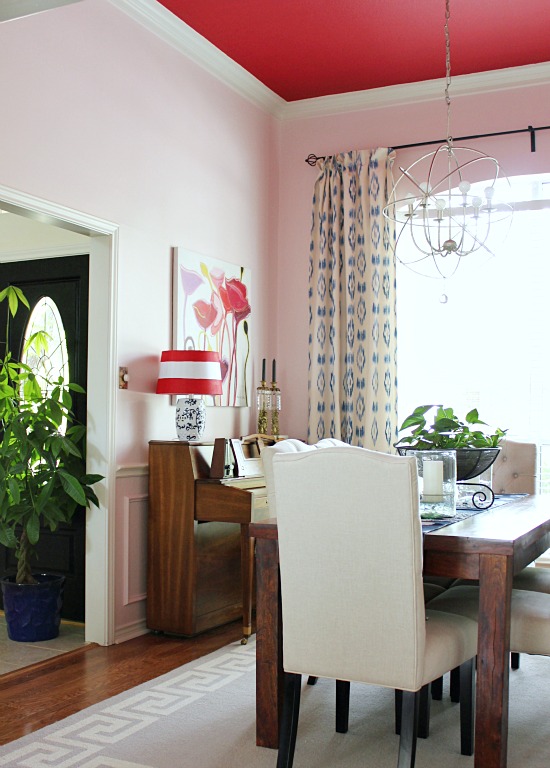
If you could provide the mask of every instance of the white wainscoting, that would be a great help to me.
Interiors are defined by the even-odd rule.
[[[148,465],[120,467],[117,471],[116,482],[115,566],[115,644],[146,633],[146,594],[148,490]]]

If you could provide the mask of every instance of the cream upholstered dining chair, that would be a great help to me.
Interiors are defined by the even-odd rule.
[[[514,588],[512,591],[511,610],[510,649],[512,653],[525,653],[535,655],[550,655],[550,595],[532,590],[523,590]],[[449,612],[477,620],[479,601],[479,586],[459,585],[451,588],[428,603],[428,608],[432,611],[438,611]]]
[[[288,438],[278,441],[272,446],[261,448],[261,457],[263,466],[267,492],[269,513],[270,517],[277,517],[277,511],[276,494],[273,477],[273,457],[279,453],[294,453],[315,450],[330,447],[346,447],[348,444],[335,438],[325,438],[313,445],[308,444],[301,440],[293,438]],[[426,600],[431,599],[441,592],[440,591],[430,592],[426,595]],[[317,681],[316,676],[309,676],[308,681],[308,685],[315,685]]]
[[[516,493],[522,493],[535,494],[537,489],[538,465],[538,455],[536,443],[517,441],[506,439],[502,444],[501,450],[493,466],[492,479],[493,492],[497,494]],[[550,571],[529,566],[514,577],[514,588],[550,594]],[[513,669],[519,669],[519,653],[512,652],[511,663]]]
[[[422,578],[422,541],[416,461],[413,457],[400,457],[349,446],[289,453],[280,451],[271,456],[279,535],[285,691],[277,767],[292,767],[296,739],[302,674],[337,680],[338,731],[347,731],[350,681],[375,684],[403,691],[403,703],[398,768],[414,766],[420,689],[451,668],[462,665],[464,669],[461,711],[464,715],[462,735],[472,749],[471,694],[473,663],[477,645],[477,623],[455,615],[425,611]]]
[[[278,442],[271,446],[262,448],[261,454],[268,499],[269,513],[271,517],[277,517],[277,507],[276,492],[273,480],[273,457],[279,453],[294,453],[328,448],[349,447],[349,444],[334,438],[324,438],[312,445],[297,439],[289,438]],[[426,577],[424,581],[424,601],[428,601],[440,594],[456,580],[451,578],[447,579],[435,577]],[[309,683],[314,684],[313,677]]]
[[[493,466],[493,490],[496,494],[503,493],[524,493],[533,494],[537,493],[538,459],[537,446],[533,443],[506,440],[498,457]],[[550,594],[550,569],[528,566],[514,577],[513,587],[517,589],[540,592]]]
[[[537,490],[538,466],[538,452],[536,443],[507,439],[502,442],[501,450],[492,468],[492,489],[495,494],[509,494],[520,493],[535,494]],[[524,590],[545,593],[550,595],[550,569],[528,566],[514,577],[513,585],[514,589]],[[517,669],[519,665],[519,654],[513,650],[511,662],[512,668]],[[465,585],[472,585],[474,582],[458,581],[456,586]]]
[[[334,438],[325,438],[313,445],[308,444],[298,439],[290,438],[276,442],[273,446],[261,448],[261,456],[266,484],[268,500],[269,513],[271,517],[277,517],[277,507],[276,492],[273,480],[273,457],[279,453],[293,453],[309,451],[331,447],[345,447],[349,444]]]
[[[532,494],[536,493],[537,469],[537,447],[535,443],[524,442],[505,439],[502,443],[500,452],[492,467],[492,489],[495,494],[502,494],[525,493]]]
[[[273,476],[273,457],[280,453],[295,453],[330,448],[348,447],[348,444],[335,438],[324,438],[312,445],[298,439],[289,438],[279,441],[271,446],[262,448],[261,453],[268,498],[269,513],[271,517],[277,517],[277,508],[276,491]],[[423,580],[424,601],[427,602],[443,592],[455,579],[440,580],[435,579]],[[429,701],[421,712],[421,721],[419,725],[418,734],[423,738],[427,737],[429,730]],[[315,685],[317,681],[317,676],[311,675],[308,678],[308,685]],[[397,724],[399,720],[399,713],[396,718]],[[458,700],[458,694],[454,699]]]

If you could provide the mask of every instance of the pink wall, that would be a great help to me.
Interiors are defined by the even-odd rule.
[[[311,197],[316,171],[303,162],[310,151],[319,154],[436,138],[445,131],[445,113],[440,102],[400,108],[371,109],[337,116],[277,121],[210,75],[105,0],[90,0],[0,25],[0,91],[2,97],[0,185],[115,223],[118,227],[117,278],[114,306],[117,336],[116,364],[129,367],[130,389],[117,392],[116,462],[123,469],[117,482],[116,509],[106,511],[116,518],[116,628],[126,636],[144,631],[145,575],[144,552],[147,512],[147,478],[137,465],[147,463],[148,440],[174,438],[174,409],[165,397],[154,395],[158,356],[171,341],[171,248],[177,246],[251,268],[253,389],[258,383],[261,359],[276,357],[283,396],[282,431],[305,438],[307,419],[307,285]],[[454,127],[456,135],[546,124],[550,86],[455,100]],[[538,136],[538,153],[530,156],[526,137],[495,140],[485,147],[501,158],[508,174],[550,170],[550,134]],[[255,432],[256,408],[209,408],[207,439]],[[86,559],[96,562],[100,596],[106,555],[111,553],[110,541],[98,540],[94,526]]]
[[[0,144],[10,150],[3,152],[0,183],[117,223],[120,227],[117,305],[118,362],[130,368],[131,386],[118,397],[117,457],[121,465],[146,461],[147,440],[173,436],[173,407],[153,393],[158,355],[170,342],[171,248],[176,245],[252,268],[254,389],[261,359],[276,357],[283,396],[282,432],[305,437],[307,420],[307,282],[312,188],[317,172],[303,161],[310,152],[321,154],[380,145],[394,145],[443,137],[447,126],[443,97],[425,103],[365,110],[330,116],[276,120],[229,89],[104,0],[90,0],[0,25],[0,80],[5,118],[0,122]],[[537,86],[472,97],[453,97],[452,128],[456,136],[546,124],[550,86]],[[477,146],[498,156],[508,175],[549,170],[550,134],[544,131],[537,136],[538,152],[531,156],[527,135],[479,141]],[[255,406],[248,409],[209,409],[208,438],[255,431]],[[416,157],[415,150],[399,153],[404,164]]]
[[[0,184],[119,224],[117,316],[119,364],[129,367],[130,386],[118,396],[117,458],[120,464],[146,462],[148,440],[175,437],[174,410],[167,397],[153,395],[160,351],[171,346],[171,247],[178,246],[252,269],[251,357],[256,378],[260,358],[274,355],[271,304],[272,266],[275,260],[277,160],[275,120],[243,98],[105,0],[90,0],[0,25],[0,85],[3,117],[0,123],[0,144],[3,148]],[[255,408],[209,408],[207,438],[255,432]]]
[[[298,437],[307,435],[308,269],[312,191],[318,172],[303,161],[309,154],[324,155],[354,149],[381,146],[392,146],[444,138],[446,131],[446,114],[443,95],[439,101],[359,111],[336,115],[288,120],[281,127],[278,275],[277,357],[280,362],[280,384],[283,395],[282,431]],[[548,125],[549,84],[468,97],[463,96],[452,99],[451,130],[455,136],[460,136]],[[537,133],[537,153],[531,154],[528,134],[480,140],[468,144],[497,157],[507,175],[550,172],[550,130]],[[403,150],[398,153],[399,164],[407,165],[429,149]]]

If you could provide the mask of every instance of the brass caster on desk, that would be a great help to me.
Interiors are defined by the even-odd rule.
[[[248,638],[247,636],[243,636],[240,642],[241,642],[241,645],[246,645],[248,642]]]

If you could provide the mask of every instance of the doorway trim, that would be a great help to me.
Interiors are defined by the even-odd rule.
[[[89,237],[89,312],[94,323],[89,323],[88,342],[87,433],[87,472],[102,474],[105,479],[95,487],[101,507],[87,509],[86,534],[85,640],[103,645],[114,644],[115,626],[115,587],[114,583],[116,460],[116,389],[113,383],[116,379],[116,310],[119,225],[0,185],[0,208],[47,224],[74,231]]]

